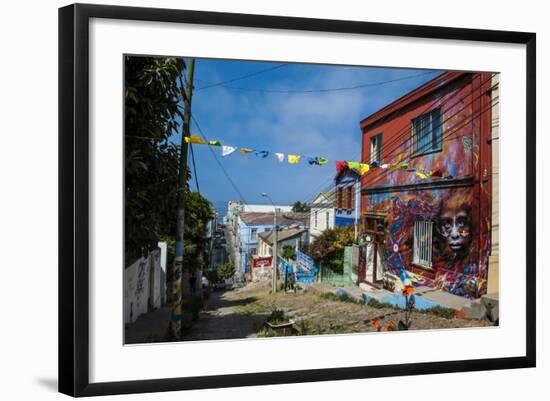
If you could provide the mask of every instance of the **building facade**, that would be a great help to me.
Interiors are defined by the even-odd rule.
[[[436,287],[457,295],[476,299],[487,292],[488,264],[491,248],[492,204],[492,144],[491,117],[493,105],[492,73],[475,73],[446,72],[361,121],[362,141],[362,162],[371,164],[371,170],[361,178],[361,211],[362,237],[382,265],[384,279]],[[368,272],[360,271],[364,277]],[[367,254],[366,259],[374,257]]]
[[[309,236],[311,241],[315,239],[324,231],[335,227],[335,202],[336,192],[333,190],[327,192],[323,191],[318,194],[313,201],[310,206]]]
[[[252,257],[258,255],[258,248],[259,236],[261,233],[270,232],[274,229],[274,212],[267,213],[263,212],[244,212],[238,214],[236,219],[237,229],[239,270],[240,276],[244,278],[250,273]],[[277,227],[298,227],[303,228],[307,226],[307,216],[299,213],[285,212],[279,212],[277,216]]]
[[[336,192],[335,215],[335,221],[334,225],[338,227],[354,225],[358,223],[360,210],[360,177],[358,173],[352,170],[346,168],[336,174],[335,181]]]

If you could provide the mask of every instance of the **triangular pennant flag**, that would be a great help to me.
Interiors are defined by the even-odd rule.
[[[186,143],[199,144],[205,144],[206,142],[201,138],[197,135],[193,135],[189,137],[185,137],[184,139]]]
[[[359,162],[353,162],[348,161],[347,164],[348,168],[350,169],[359,170],[360,164]]]
[[[261,150],[263,151],[258,151],[254,154],[257,156],[262,158],[266,158],[268,156],[270,152],[269,151]]]
[[[424,173],[419,171],[416,171],[415,174],[422,179],[426,179],[427,177],[428,176]]]
[[[279,162],[283,162],[284,160],[284,155],[285,157],[284,153],[275,153],[276,156]]]
[[[249,148],[242,148],[241,147],[240,152],[245,154],[249,153],[254,152],[254,150]]]
[[[328,161],[329,160],[323,157],[319,157],[318,160],[319,164],[322,165],[326,164]]]
[[[320,165],[319,162],[319,161],[317,157],[309,157],[308,156],[307,161],[310,165]]]
[[[401,163],[398,167],[398,169],[403,170],[408,170],[409,166],[409,164],[407,163]]]
[[[373,168],[379,167],[380,165],[379,161],[374,161],[370,163],[370,167]]]
[[[225,157],[229,156],[231,154],[237,150],[237,148],[232,146],[222,146],[222,156]]]
[[[390,167],[389,164],[383,164],[380,166],[382,169],[386,169]]]
[[[336,171],[339,172],[340,172],[346,169],[347,167],[347,163],[344,161],[336,161],[335,163],[336,167]]]
[[[368,172],[370,168],[369,164],[361,163],[360,164],[359,172],[362,177],[366,172]]]
[[[397,157],[394,163],[390,164],[390,167],[393,169],[397,169],[402,158],[402,153],[400,153]]]
[[[209,142],[208,140],[208,145],[213,146],[221,146],[221,144],[219,140],[210,140]]]
[[[431,178],[432,177],[441,178],[443,176],[442,171],[441,169],[437,169],[430,173]]]
[[[296,164],[300,162],[301,156],[297,155],[293,155],[289,154],[288,157],[288,162],[291,164]]]

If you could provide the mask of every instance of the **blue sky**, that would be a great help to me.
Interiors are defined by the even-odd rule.
[[[276,204],[290,204],[296,201],[311,201],[318,191],[329,186],[335,174],[334,160],[359,160],[361,141],[359,125],[360,120],[406,93],[438,75],[440,71],[302,64],[291,64],[222,86],[200,89],[211,84],[229,80],[282,64],[279,63],[196,59],[195,69],[195,90],[193,94],[192,112],[208,140],[216,139],[227,145],[277,152],[326,157],[331,161],[322,167],[310,166],[304,158],[298,165],[279,163],[273,154],[264,159],[236,152],[227,158],[221,158],[221,148],[213,148],[224,167],[248,203],[266,203],[260,192],[268,192]],[[206,146],[195,146],[194,150],[201,193],[216,204],[239,198]],[[420,76],[382,85],[351,90],[305,93],[265,93],[255,89],[284,90],[301,90],[339,88],[398,79],[416,75]],[[193,123],[191,133],[200,133]],[[196,189],[194,176],[190,188]]]

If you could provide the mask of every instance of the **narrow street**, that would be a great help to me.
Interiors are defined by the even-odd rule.
[[[258,330],[262,325],[267,315],[246,313],[248,308],[256,300],[252,298],[246,298],[236,297],[238,290],[233,291],[215,291],[211,293],[209,298],[206,302],[205,309],[201,311],[199,319],[184,336],[183,341],[198,340],[229,339],[255,337]]]

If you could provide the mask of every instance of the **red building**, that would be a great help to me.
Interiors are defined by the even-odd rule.
[[[361,121],[362,139],[362,162],[371,164],[371,170],[361,178],[361,217],[364,237],[373,253],[367,256],[366,268],[359,272],[359,280],[373,281],[389,285],[396,280],[437,287],[458,295],[477,298],[486,293],[487,283],[488,258],[491,247],[491,104],[491,81],[493,73],[476,73],[447,72],[430,81]]]

